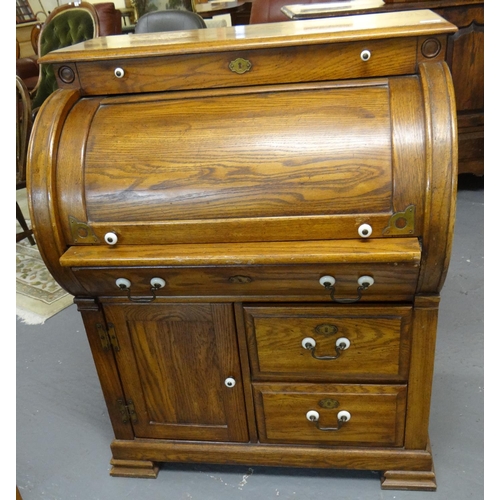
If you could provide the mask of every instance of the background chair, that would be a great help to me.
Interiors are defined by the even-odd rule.
[[[38,39],[38,56],[43,56],[51,51],[72,45],[99,36],[99,26],[97,13],[95,7],[86,1],[81,3],[63,5],[54,9],[43,24]],[[56,78],[51,65],[41,63],[38,81],[36,86],[32,93],[33,99],[32,105],[34,113],[40,107],[48,96],[58,88]]]
[[[17,59],[17,74],[21,77],[28,88],[31,92],[35,87],[39,77],[40,69],[37,61],[39,52],[38,42],[43,23],[38,23],[31,29],[31,44],[33,49],[34,55]],[[122,18],[121,11],[116,8],[114,2],[93,3],[98,18],[99,36],[108,36],[122,34]]]
[[[20,77],[23,81],[27,87],[29,91],[34,89],[38,80],[39,72],[39,68],[36,54],[28,57],[20,57],[20,51],[19,42],[16,38],[16,75]]]
[[[193,12],[182,10],[165,10],[163,11],[155,11],[147,13],[138,19],[136,24],[135,33],[146,33],[172,31],[207,28],[207,26],[202,17]]]
[[[31,102],[29,92],[22,79],[16,74],[16,191],[26,187],[26,164],[28,144],[31,131]],[[16,242],[23,240],[24,238],[28,238],[29,242],[34,246],[35,242],[32,231],[27,224],[25,218],[19,205],[16,200],[16,217],[23,231],[16,234]]]

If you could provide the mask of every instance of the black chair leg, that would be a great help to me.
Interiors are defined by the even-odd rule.
[[[23,230],[23,232],[16,234],[16,243],[24,239],[24,238],[28,238],[31,245],[35,245],[35,241],[33,235],[33,231],[28,228],[26,221],[19,205],[16,200],[16,217]]]

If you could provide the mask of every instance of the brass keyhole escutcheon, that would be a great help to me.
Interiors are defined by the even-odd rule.
[[[250,71],[252,64],[250,61],[242,58],[238,58],[230,62],[229,67],[230,70],[238,74],[243,74],[246,72]]]
[[[332,335],[337,333],[338,329],[336,325],[328,324],[320,324],[315,327],[314,330],[317,334]]]
[[[321,400],[320,400],[318,404],[321,408],[328,409],[333,409],[338,407],[340,403],[336,400],[330,398],[326,398]]]

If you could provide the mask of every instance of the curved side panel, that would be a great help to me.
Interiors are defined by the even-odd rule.
[[[384,231],[384,235],[391,236],[418,236],[422,235],[424,205],[426,160],[425,149],[425,122],[423,100],[420,79],[416,76],[405,77],[390,79],[391,107],[392,148],[393,176],[393,208],[395,221],[406,214],[413,215],[414,227],[409,224],[403,226],[394,224],[392,231],[389,227]]]
[[[66,116],[60,137],[57,158],[56,180],[58,201],[59,215],[61,222],[61,230],[64,235],[65,240],[69,246],[80,243],[101,243],[87,223],[87,212],[84,193],[85,161],[89,131],[96,112],[100,104],[101,98],[80,99],[72,108],[70,113]]]
[[[70,268],[62,268],[59,264],[59,259],[67,247],[62,233],[57,202],[56,187],[56,161],[60,135],[67,115],[80,96],[77,91],[61,90],[52,94],[40,109],[34,125],[29,145],[27,173],[27,187],[28,199],[33,229],[41,255],[49,271],[62,288],[74,295],[86,295],[85,291],[74,277]]]
[[[455,99],[453,85],[447,63],[421,63],[419,67],[424,98],[426,129],[426,192],[424,229],[422,239],[423,248],[421,270],[417,293],[439,293],[445,280],[451,253],[456,207],[457,173],[457,133]]]

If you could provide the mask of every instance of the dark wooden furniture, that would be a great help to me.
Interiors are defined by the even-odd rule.
[[[28,89],[21,78],[16,75],[16,191],[20,189],[26,188],[26,168],[28,145],[32,125],[31,112],[31,101]],[[16,200],[16,218],[22,230],[16,234],[16,242],[22,241],[23,239],[27,238],[31,245],[35,244],[32,228],[30,230],[24,215],[18,202]]]
[[[457,26],[459,31],[450,35],[447,48],[446,61],[451,70],[455,89],[458,118],[459,160],[459,173],[469,173],[482,176],[484,172],[484,4],[482,0],[385,0],[385,4],[379,0],[368,1],[350,0],[340,4],[326,0],[254,0],[250,23],[281,22],[287,18],[287,7],[290,7],[288,18],[299,19],[326,17],[335,17],[373,12],[393,12],[429,8]],[[332,7],[328,12],[325,8],[326,4]],[[298,10],[300,4],[304,4],[304,9]],[[313,6],[317,6],[316,12]]]
[[[252,4],[252,0],[236,0],[228,2],[219,2],[215,0],[214,1],[194,4],[194,11],[205,18],[211,18],[216,15],[226,14],[230,14],[231,18],[231,22],[233,26],[238,25],[248,25],[250,19]]]
[[[432,489],[436,487],[428,428],[439,295],[447,270],[454,223],[457,164],[456,121],[451,77],[445,62],[447,36],[457,28],[430,11],[417,12],[353,17],[349,25],[336,19],[187,31],[180,37],[170,34],[132,35],[95,39],[46,55],[43,62],[53,64],[61,90],[50,97],[37,117],[30,160],[30,206],[41,254],[56,280],[73,295],[82,315],[115,435],[111,475],[156,477],[159,461],[381,470],[383,488]]]

